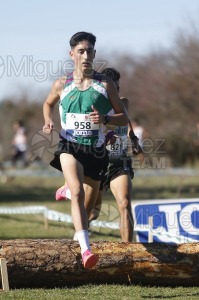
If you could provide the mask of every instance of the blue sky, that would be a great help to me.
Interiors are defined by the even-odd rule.
[[[170,48],[179,29],[188,27],[191,21],[197,24],[197,20],[199,15],[199,0],[122,0],[124,1],[108,0],[94,1],[88,0],[80,1],[54,0],[35,0],[31,2],[22,0],[0,0],[0,101],[7,95],[15,94],[18,95],[26,88],[28,93],[33,93],[41,91],[45,88],[49,88],[50,84],[48,78],[43,73],[43,78],[38,79],[35,75],[35,70],[36,66],[41,67],[45,70],[45,66],[51,62],[54,68],[62,61],[68,58],[68,53],[69,49],[68,42],[70,38],[75,32],[84,30],[94,33],[97,37],[97,41],[96,45],[97,53],[108,56],[113,52],[129,53],[133,55],[144,55],[154,50],[161,48],[165,49]],[[6,70],[12,64],[12,70]],[[15,75],[13,69],[15,68],[18,70]],[[23,60],[24,65],[20,70],[20,67]],[[43,67],[41,62],[44,62]]]

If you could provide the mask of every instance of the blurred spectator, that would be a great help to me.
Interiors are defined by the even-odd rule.
[[[131,124],[133,128],[133,130],[135,134],[139,139],[139,143],[142,149],[143,149],[143,145],[144,133],[144,129],[140,124],[139,120],[137,119],[133,119],[131,122]]]
[[[136,118],[134,119],[132,119],[131,123],[133,130],[135,134],[138,138],[139,140],[139,144],[142,150],[142,151],[138,156],[136,159],[134,156],[134,162],[135,160],[138,161],[139,159],[140,165],[141,168],[144,161],[145,157],[149,155],[149,152],[146,151],[146,147],[148,143],[149,135],[148,133],[142,125],[140,125],[140,121]]]
[[[26,157],[27,151],[27,141],[26,132],[23,121],[19,120],[21,121],[15,121],[13,125],[14,135],[12,142],[13,147],[13,151],[12,162],[13,166],[16,166],[16,164],[19,160],[22,163],[23,167],[27,166],[27,161]]]

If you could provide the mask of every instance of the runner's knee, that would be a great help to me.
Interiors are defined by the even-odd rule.
[[[119,200],[121,201],[118,201],[118,203],[119,211],[122,212],[127,209],[129,205],[129,201],[127,197],[124,197]]]
[[[71,195],[71,199],[77,201],[82,200],[80,199],[84,199],[85,195],[83,187],[73,187],[75,188],[70,188]]]

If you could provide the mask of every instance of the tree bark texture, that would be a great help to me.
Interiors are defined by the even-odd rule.
[[[81,258],[80,248],[78,242],[64,239],[34,239],[17,240],[0,240],[0,258],[5,258],[7,262],[9,284],[11,288],[51,288],[92,283],[112,283],[133,284],[137,283],[155,285],[174,286],[178,285],[185,286],[199,286],[199,243],[195,243],[175,245],[160,243],[129,243],[102,241],[91,243],[92,251],[99,255],[99,261],[93,269],[89,270],[84,269]]]

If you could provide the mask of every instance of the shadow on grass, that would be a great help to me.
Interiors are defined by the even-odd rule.
[[[0,198],[2,202],[8,202],[6,201],[13,202],[19,202],[24,201],[29,202],[27,201],[49,202],[49,200],[54,200],[55,190],[54,188],[50,188],[36,187],[38,186],[30,188],[26,187],[12,187],[11,189],[7,189],[7,188],[0,191]]]
[[[191,299],[192,299],[193,296],[198,296],[199,294],[198,292],[194,292],[192,293],[188,292],[186,293],[183,289],[183,294],[181,293],[176,293],[176,291],[172,291],[175,292],[175,295],[165,295],[165,296],[161,294],[157,295],[151,295],[153,296],[148,295],[144,296],[142,294],[142,298],[145,299],[173,299],[178,298],[183,296],[183,300],[184,298]],[[177,287],[170,287],[174,289]]]
[[[92,234],[96,236],[100,236],[103,237],[101,236],[108,237],[120,238],[120,235],[119,234],[115,234],[111,232],[106,232],[108,233],[103,232],[99,231],[101,232],[98,231],[98,232],[94,230],[90,229],[92,230],[89,230],[91,234],[91,238],[92,236]]]

